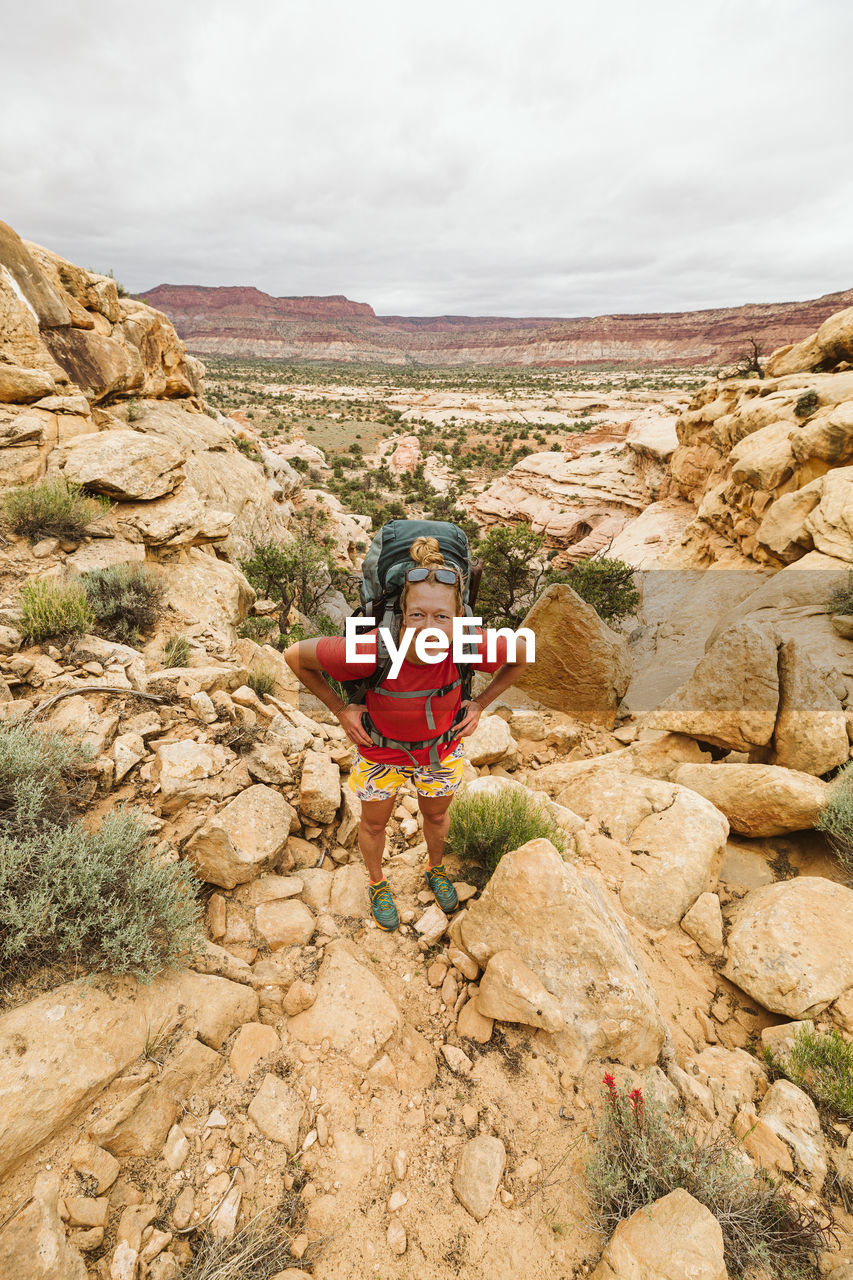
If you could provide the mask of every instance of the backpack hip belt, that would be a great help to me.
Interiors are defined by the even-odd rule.
[[[371,739],[377,746],[400,749],[410,756],[414,767],[419,767],[420,763],[416,759],[412,751],[429,746],[429,766],[435,768],[441,767],[442,762],[438,754],[438,746],[457,736],[455,726],[464,715],[461,705],[450,727],[438,736],[418,741],[405,741],[393,739],[380,733],[374,724],[368,711],[363,717],[362,723]],[[404,694],[397,696],[409,696]]]

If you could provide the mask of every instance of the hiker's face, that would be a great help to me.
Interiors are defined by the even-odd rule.
[[[403,625],[404,629],[409,626],[415,631],[408,655],[411,659],[414,655],[414,643],[418,633],[428,628],[436,628],[446,634],[452,640],[453,619],[455,615],[455,592],[452,586],[435,582],[412,583],[408,588]]]

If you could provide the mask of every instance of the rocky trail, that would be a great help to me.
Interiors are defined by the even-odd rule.
[[[519,791],[536,796],[563,834],[565,852],[539,838],[505,854],[491,878],[448,856],[461,908],[448,920],[424,887],[422,824],[414,793],[403,793],[389,825],[386,866],[403,925],[386,935],[371,921],[357,839],[358,803],[344,783],[355,752],[336,719],[301,688],[278,650],[239,636],[240,623],[265,609],[237,565],[260,540],[291,540],[294,515],[314,494],[284,455],[205,404],[202,368],[186,354],[165,317],[0,225],[0,462],[5,489],[62,475],[111,500],[106,516],[77,541],[7,535],[0,551],[0,717],[79,737],[92,751],[81,802],[91,827],[124,802],[143,813],[157,859],[183,858],[204,882],[205,949],[152,981],[50,970],[4,981],[0,1019],[0,1277],[4,1280],[193,1280],[193,1247],[203,1227],[225,1242],[268,1207],[287,1225],[288,1265],[278,1278],[575,1276],[683,1273],[685,1241],[696,1240],[697,1274],[726,1275],[717,1220],[685,1191],[674,1191],[607,1241],[596,1226],[582,1167],[605,1107],[604,1074],[737,1144],[744,1168],[783,1180],[795,1202],[832,1212],[838,1240],[816,1258],[821,1274],[853,1275],[853,1138],[848,1120],[825,1121],[805,1089],[771,1075],[760,1047],[784,1053],[801,1022],[853,1039],[853,890],[816,824],[853,743],[853,675],[850,621],[827,613],[827,584],[845,580],[853,561],[846,538],[853,435],[853,311],[826,320],[814,338],[773,356],[765,379],[714,383],[685,405],[644,406],[617,437],[576,454],[531,454],[471,502],[482,521],[529,519],[575,557],[582,546],[571,507],[595,529],[618,519],[611,553],[637,562],[644,603],[631,632],[613,631],[569,587],[553,587],[530,607],[538,660],[465,741],[465,795]],[[20,586],[128,561],[157,569],[166,587],[163,618],[146,642],[130,646],[87,633],[64,645],[24,643]],[[356,565],[366,524],[329,502],[339,563]],[[184,665],[169,666],[166,646],[178,634],[189,644]],[[260,697],[248,681],[262,672],[273,686]]]

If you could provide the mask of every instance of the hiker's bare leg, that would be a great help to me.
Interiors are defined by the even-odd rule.
[[[454,796],[430,797],[418,795],[419,806],[424,819],[424,837],[428,851],[428,863],[431,868],[442,863],[450,822],[448,810]]]
[[[361,819],[358,831],[359,847],[372,883],[383,879],[382,863],[386,836],[386,827],[395,804],[395,796],[386,800],[374,801],[362,801],[361,812]]]

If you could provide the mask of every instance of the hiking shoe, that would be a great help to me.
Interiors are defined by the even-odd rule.
[[[386,931],[396,930],[400,921],[397,910],[389,890],[387,879],[383,879],[375,884],[368,884],[371,910],[373,917],[380,928]]]
[[[442,864],[433,868],[428,868],[425,872],[425,879],[428,886],[432,891],[440,908],[447,914],[455,910],[458,906],[458,895]]]

